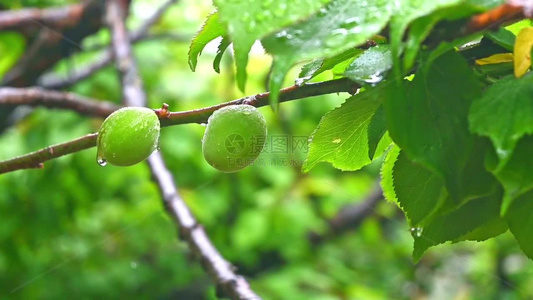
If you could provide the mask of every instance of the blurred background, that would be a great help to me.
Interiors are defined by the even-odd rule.
[[[202,157],[201,143],[204,127],[197,124],[175,126],[162,129],[160,148],[186,201],[225,258],[237,266],[239,272],[248,278],[254,290],[266,299],[533,299],[533,263],[520,253],[509,232],[483,243],[465,242],[432,248],[417,265],[411,260],[412,240],[404,215],[393,205],[383,200],[367,202],[379,175],[379,161],[357,172],[341,172],[326,164],[319,165],[306,175],[300,172],[307,148],[296,142],[309,138],[322,116],[348,98],[347,94],[316,97],[282,104],[277,116],[268,107],[260,108],[268,122],[267,148],[254,166],[233,174],[223,174],[210,167]],[[13,299],[58,298],[215,299],[215,292],[210,280],[177,236],[175,226],[163,210],[161,199],[145,164],[124,168],[111,166],[101,167],[96,162],[96,148],[46,162],[44,170],[18,171],[0,176],[0,298]],[[212,64],[217,48],[216,41],[206,48],[194,73],[188,68],[187,57],[189,41],[213,8],[210,1],[182,0],[171,8],[150,31],[155,37],[135,44],[135,53],[152,109],[168,103],[173,112],[212,105],[264,91],[271,60],[259,46],[253,48],[248,69],[249,77],[245,95],[236,89],[230,51],[223,56],[220,75],[213,71]],[[0,161],[98,130],[102,120],[84,117],[69,111],[37,108],[19,111],[20,120],[0,135]],[[120,103],[120,88],[116,70],[111,66],[68,89],[79,94]],[[100,46],[109,44],[110,32],[104,29],[84,40],[81,47],[88,50],[74,54],[57,65],[54,72],[63,75],[101,57]],[[24,39],[13,32],[0,32],[0,77],[13,66],[26,47]],[[133,30],[157,8],[162,0],[135,0],[128,24]],[[60,5],[76,1],[34,0],[0,0],[1,9]],[[355,208],[364,208],[347,230],[331,232],[329,220],[338,220],[338,214]],[[332,79],[332,73],[327,71],[315,81]],[[296,79],[299,69],[295,68],[287,77]]]

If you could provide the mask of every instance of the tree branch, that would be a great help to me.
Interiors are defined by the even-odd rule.
[[[31,19],[32,14],[15,12],[16,17],[10,16],[8,11],[4,16],[3,21],[7,29],[12,27],[17,22],[27,24],[27,22],[37,26],[38,30],[34,35],[32,32],[28,46],[24,54],[18,61],[14,67],[9,70],[0,80],[0,85],[4,86],[21,87],[25,87],[34,85],[40,75],[54,65],[64,57],[68,55],[73,48],[77,48],[81,42],[85,37],[94,33],[100,28],[102,23],[100,17],[103,10],[103,0],[89,0],[80,5],[69,7],[73,12],[69,13],[56,13],[58,15],[71,18],[52,24],[55,26],[63,25],[66,27],[50,27],[40,22],[42,18],[46,19],[48,15],[56,16],[56,14],[41,13],[41,19]],[[14,107],[9,105],[0,107],[0,132],[11,125],[8,121]],[[42,10],[41,12],[55,11],[53,10]],[[39,17],[38,13],[35,17]]]
[[[185,203],[179,194],[173,178],[166,166],[160,153],[156,152],[147,159],[154,180],[158,186],[167,211],[175,220],[181,237],[188,243],[190,249],[198,258],[207,272],[216,284],[218,294],[231,297],[233,299],[260,299],[250,288],[248,282],[241,276],[235,274],[232,266],[220,254],[209,239],[203,228],[198,224]],[[115,57],[118,63],[122,84],[123,100],[124,104],[132,106],[146,106],[146,96],[132,55],[131,46],[125,25],[126,14],[129,3],[125,0],[109,0],[107,7],[107,20],[110,26],[112,34],[112,43]]]
[[[0,11],[0,31],[14,30],[15,31],[21,31],[26,34],[41,30],[42,25],[50,27],[62,28],[69,27],[76,25],[85,8],[86,4],[75,4],[67,6],[54,8],[41,9],[33,8],[29,8],[17,10]]]
[[[70,86],[89,77],[98,71],[111,64],[114,60],[113,51],[110,45],[97,57],[95,61],[65,77],[53,74],[44,74],[39,80],[38,85],[50,89],[58,89]],[[168,8],[177,2],[179,0],[167,0],[148,18],[136,30],[131,32],[129,39],[129,43],[135,43],[140,41],[149,37],[148,34],[150,27],[156,23]]]
[[[43,168],[43,162],[68,154],[81,151],[96,146],[97,133],[92,133],[74,140],[59,144],[46,147],[46,148],[7,160],[0,163],[0,174],[10,172],[16,170],[38,168]]]
[[[0,108],[2,104],[22,104],[34,106],[40,105],[49,107],[74,110],[83,114],[105,118],[115,110],[121,107],[109,102],[86,98],[72,93],[35,88],[18,89],[14,88],[0,88]],[[269,104],[268,100],[269,92],[245,97],[231,101],[212,106],[194,110],[179,112],[169,112],[164,109],[156,109],[155,112],[158,116],[162,126],[170,126],[191,123],[201,123],[206,122],[209,116],[216,110],[225,106],[247,104],[257,107],[265,106]],[[334,80],[308,84],[301,86],[294,85],[280,90],[280,102],[285,102],[302,99],[308,97],[334,93],[347,92],[353,93],[358,85],[344,78]],[[18,168],[10,162],[10,168],[7,172],[21,169],[25,169],[23,164]],[[31,156],[35,165],[43,162],[47,160],[42,160],[37,156]],[[77,152],[76,148],[72,148],[72,152],[66,152],[61,155]],[[0,161],[0,170],[6,161]],[[31,155],[31,153],[18,157],[20,158]],[[75,143],[76,139],[65,143]],[[146,97],[137,95],[142,99]],[[86,148],[89,148],[96,145],[95,144]],[[47,150],[45,148],[38,151]],[[143,96],[145,92],[141,92]]]
[[[102,23],[100,18],[103,10],[103,0],[91,0],[81,5],[73,6],[72,10],[76,11],[70,15],[66,14],[60,14],[64,17],[70,16],[72,19],[65,20],[55,25],[62,24],[66,27],[49,27],[44,23],[40,23],[38,19],[29,19],[23,14],[21,19],[38,26],[39,32],[37,36],[21,59],[17,63],[2,79],[2,85],[21,87],[34,85],[38,77],[45,71],[54,65],[65,56],[73,49],[79,48],[82,39],[100,29]]]
[[[314,244],[318,244],[344,232],[358,227],[365,220],[367,216],[373,212],[376,206],[383,198],[383,191],[378,181],[371,192],[362,202],[354,204],[348,205],[340,210],[334,218],[328,220],[329,230],[325,233],[320,234],[318,233],[310,233],[309,240]]]
[[[172,112],[165,116],[160,116],[162,126],[166,126],[190,123],[205,123],[210,115],[216,110],[229,105],[237,105],[246,104],[258,107],[269,105],[269,91],[251,96],[244,97],[239,99],[204,108],[194,110],[179,112]],[[354,94],[361,86],[346,78],[332,80],[316,83],[305,84],[301,86],[295,85],[280,90],[280,102],[285,102],[293,100],[327,94],[345,92]]]
[[[250,288],[246,280],[241,276],[234,273],[234,267],[223,258],[210,240],[202,226],[198,224],[196,220],[179,194],[172,175],[165,166],[160,154],[157,152],[148,157],[148,161],[153,179],[159,187],[167,211],[173,218],[177,224],[180,236],[189,246],[191,250],[200,261],[202,266],[216,283],[218,296],[227,296],[233,299],[261,299]]]
[[[39,106],[39,105],[51,108],[58,108],[72,110],[84,115],[100,117],[105,117],[122,106],[106,101],[99,101],[94,99],[90,99],[73,93],[53,91],[36,87],[34,88],[7,88],[0,88],[0,105],[22,105]]]

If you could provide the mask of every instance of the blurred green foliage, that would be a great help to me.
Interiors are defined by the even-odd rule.
[[[533,296],[533,265],[518,249],[508,233],[484,243],[463,242],[459,245],[436,247],[415,266],[411,258],[412,240],[403,216],[392,204],[383,201],[358,228],[318,244],[311,244],[307,237],[310,232],[326,233],[327,221],[346,205],[361,202],[370,191],[378,174],[379,164],[373,164],[357,172],[342,172],[322,163],[307,174],[302,174],[299,166],[286,166],[283,162],[291,159],[302,164],[305,153],[302,149],[284,154],[265,152],[256,165],[236,174],[223,174],[210,167],[201,156],[201,142],[204,126],[189,124],[162,129],[161,151],[173,173],[184,198],[223,255],[239,267],[239,272],[247,276],[255,290],[266,299],[525,299]],[[151,182],[147,166],[142,164],[126,168],[98,165],[95,148],[45,163],[44,170],[18,171],[0,176],[0,298],[19,299],[52,298],[213,299],[215,293],[210,281],[182,241],[178,240],[175,226],[163,210],[156,186]],[[136,44],[135,52],[150,101],[150,107],[156,108],[167,102],[173,111],[186,110],[216,104],[243,96],[236,87],[229,51],[224,57],[221,74],[214,73],[211,62],[216,53],[216,46],[206,49],[194,74],[190,71],[187,61],[188,44],[165,40],[154,40]],[[0,137],[0,159],[5,159],[96,131],[103,120],[92,120],[70,112],[39,108],[34,110]],[[270,137],[309,136],[325,113],[342,103],[348,95],[329,95],[282,104],[277,116],[267,107],[260,109],[268,120]],[[193,35],[212,8],[210,2],[187,0],[172,7],[155,27],[153,32],[172,32]],[[111,66],[71,88],[75,92],[91,97],[118,102],[120,88],[115,69]],[[247,95],[264,91],[270,59],[260,51],[253,51],[248,68]],[[159,0],[135,0],[130,24],[132,28],[156,8]],[[69,65],[77,68],[99,57],[97,52],[79,54],[57,66],[57,72],[66,72]],[[103,30],[85,41],[86,46],[109,42],[109,32]],[[15,8],[24,5],[47,6],[60,1],[6,1]],[[331,79],[331,72],[325,72],[314,80]],[[296,78],[299,71],[295,69],[286,78]],[[0,45],[6,37],[0,34]]]

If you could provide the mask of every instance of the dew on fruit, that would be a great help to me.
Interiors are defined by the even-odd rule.
[[[280,3],[276,10],[274,10],[274,14],[276,17],[280,17],[284,15],[287,8],[287,4],[285,3]]]
[[[249,21],[246,27],[247,32],[251,33],[256,29],[257,25],[255,20],[250,20],[252,21]]]
[[[135,261],[131,261],[130,264],[130,265],[132,269],[136,269],[138,266],[138,265]]]
[[[101,157],[97,157],[97,163],[101,166],[103,167],[107,165],[107,161],[103,158]]]

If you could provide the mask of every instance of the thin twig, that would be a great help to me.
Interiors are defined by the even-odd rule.
[[[3,77],[0,84],[6,86],[21,87],[30,86],[35,84],[39,76],[75,49],[79,49],[82,39],[98,31],[102,24],[100,16],[102,15],[104,1],[100,0],[89,0],[77,8],[81,11],[71,15],[72,20],[64,21],[66,26],[73,22],[73,26],[61,27],[50,27],[45,24],[39,22],[39,19],[32,19],[25,16],[23,19],[37,26],[39,30],[32,42],[27,48],[27,50],[15,66],[7,73]],[[65,17],[70,16],[65,13]]]
[[[74,93],[62,92],[44,89],[39,87],[29,88],[7,88],[0,88],[0,105],[19,105],[42,106],[53,108],[58,108],[71,110],[79,113],[85,115],[100,117],[105,117],[122,106],[106,101],[100,101],[84,97]]]
[[[309,236],[309,240],[314,244],[318,244],[333,237],[337,236],[341,233],[358,227],[366,218],[370,214],[375,211],[375,207],[383,197],[383,191],[378,181],[374,188],[366,198],[361,202],[355,204],[351,204],[339,210],[336,216],[329,220],[328,221],[329,227],[327,233],[311,233]]]
[[[38,85],[50,89],[58,89],[67,87],[72,85],[89,77],[100,70],[111,64],[114,60],[112,47],[108,46],[101,54],[99,54],[95,61],[78,70],[75,70],[71,75],[70,73],[67,77],[54,74],[44,74],[39,80]],[[148,18],[139,26],[139,28],[131,32],[129,39],[130,43],[136,43],[149,37],[148,33],[151,26],[155,24],[169,7],[177,2],[177,0],[167,0]]]
[[[237,105],[246,104],[258,107],[269,105],[269,91],[251,96],[244,97],[239,99],[204,108],[194,110],[178,112],[172,112],[160,118],[162,126],[166,126],[190,123],[205,123],[210,115],[216,110],[229,105]],[[346,92],[353,94],[360,88],[360,85],[346,78],[341,78],[333,80],[316,83],[311,83],[303,85],[294,85],[280,90],[280,102],[285,102],[310,97],[327,94]]]
[[[36,30],[40,30],[38,23],[51,27],[57,27],[59,28],[70,27],[78,24],[78,20],[85,9],[86,4],[74,4],[67,6],[43,9],[33,8],[28,8],[16,10],[0,11],[0,31],[12,30],[29,32],[29,29]]]
[[[74,140],[59,144],[50,146],[34,152],[13,158],[0,163],[0,174],[7,173],[16,170],[40,168],[43,168],[43,162],[69,154],[87,149],[96,146],[97,133],[92,133]]]
[[[160,153],[156,152],[147,160],[154,180],[158,185],[167,211],[175,220],[181,236],[188,244],[190,249],[199,259],[203,267],[215,282],[220,295],[228,296],[234,299],[260,299],[251,289],[244,278],[234,273],[232,266],[220,254],[208,237],[205,231],[197,222],[179,194],[173,178],[166,166]],[[126,13],[128,8],[128,2],[124,0],[109,0],[108,5],[107,18],[112,34],[112,43],[115,57],[118,63],[122,84],[123,101],[125,105],[134,106],[146,106],[146,96],[132,54],[131,45],[127,35],[125,24]]]
[[[107,2],[107,7],[106,20],[111,30],[113,55],[115,59],[117,69],[119,73],[122,85],[122,102],[127,106],[145,106],[147,102],[145,93],[142,86],[142,82],[139,76],[136,63],[132,53],[132,49],[128,32],[124,21],[127,15],[130,1],[126,0],[114,0]]]
[[[50,107],[75,110],[77,112],[99,117],[106,117],[120,107],[108,102],[91,99],[64,92],[41,89],[47,98],[44,100],[39,97],[36,98],[32,96],[34,88],[22,89],[4,88],[0,88],[0,108],[3,102],[8,103],[24,104],[34,106],[39,105]],[[170,126],[191,123],[199,123],[206,122],[209,116],[216,110],[224,106],[233,105],[248,104],[257,107],[265,106],[269,104],[268,99],[268,92],[246,97],[208,107],[194,110],[178,112],[167,112],[163,109],[156,109],[155,112],[158,116],[162,126]],[[308,84],[301,86],[293,86],[280,90],[281,102],[286,102],[319,95],[344,92],[353,92],[358,85],[346,79],[338,79],[334,80]],[[43,162],[37,156],[31,156],[35,165]],[[23,165],[19,168],[12,164],[10,171],[24,169]],[[27,96],[32,98],[21,100],[18,99]],[[7,161],[0,161],[0,167]],[[18,91],[14,93],[9,91]],[[71,143],[75,141],[65,142]]]

